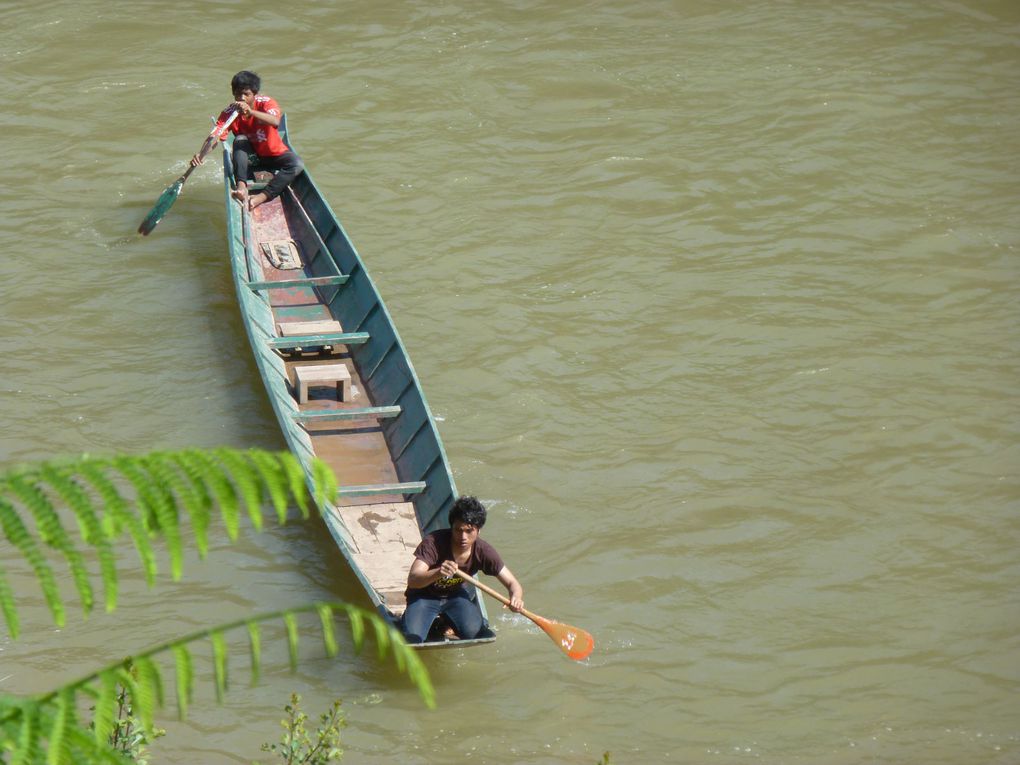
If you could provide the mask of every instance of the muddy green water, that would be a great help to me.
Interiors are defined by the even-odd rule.
[[[296,689],[314,714],[340,695],[348,712],[345,763],[593,763],[608,749],[615,763],[1015,763],[1020,761],[1020,406],[1020,264],[1020,5],[1014,2],[716,2],[712,1],[351,3],[8,1],[0,5],[0,83],[4,91],[0,367],[0,458],[6,463],[87,452],[283,444],[240,325],[226,257],[220,183],[215,165],[203,167],[150,239],[136,238],[134,227],[200,144],[236,70],[253,67],[289,113],[296,145],[365,257],[418,369],[462,491],[476,493],[492,507],[486,532],[525,584],[529,608],[590,629],[599,643],[589,662],[573,665],[527,621],[495,612],[501,639],[494,647],[428,655],[440,708],[428,712],[398,674],[350,653],[328,662],[310,629],[297,675],[287,674],[285,651],[272,649],[262,685],[248,689],[243,643],[238,640],[227,704],[217,707],[205,682],[185,724],[168,711],[154,763],[249,763],[277,733],[281,706]],[[0,639],[0,689],[37,691],[168,636],[246,613],[322,597],[362,598],[320,524],[246,536],[150,594],[126,573],[122,610],[54,630],[22,564],[4,547],[2,562],[24,597],[25,640]]]

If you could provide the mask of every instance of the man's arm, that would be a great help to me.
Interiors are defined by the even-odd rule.
[[[424,561],[419,558],[415,558],[410,568],[407,580],[408,588],[413,589],[423,589],[443,578],[447,578],[457,575],[458,569],[455,563],[451,560],[443,561],[439,566],[431,567]]]
[[[524,591],[521,585],[508,567],[504,566],[497,575],[498,580],[507,588],[511,603],[510,607],[512,611],[519,612],[524,607],[523,598]]]
[[[278,128],[281,121],[281,111],[274,100],[269,102],[267,111],[255,109],[242,100],[235,101],[235,106],[240,110],[243,116],[250,117]]]

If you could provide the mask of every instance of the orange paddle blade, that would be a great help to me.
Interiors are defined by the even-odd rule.
[[[582,629],[569,625],[549,620],[542,617],[531,615],[534,621],[560,648],[568,657],[576,661],[584,660],[592,653],[594,646],[594,639],[592,635]]]

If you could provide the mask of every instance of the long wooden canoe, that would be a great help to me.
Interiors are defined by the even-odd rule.
[[[385,618],[395,623],[405,608],[406,576],[422,534],[447,526],[447,512],[458,495],[443,446],[417,376],[388,311],[353,244],[306,169],[280,197],[247,213],[231,196],[232,168],[229,139],[223,150],[228,243],[239,306],[261,376],[288,445],[310,476],[313,455],[333,468],[341,487],[336,498],[321,508],[326,525],[371,600]],[[494,641],[493,637],[471,640],[445,640],[437,631],[424,646],[463,645]],[[289,144],[285,117],[279,131]]]

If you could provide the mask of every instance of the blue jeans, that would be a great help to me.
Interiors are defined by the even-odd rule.
[[[463,639],[472,639],[489,633],[488,627],[483,618],[479,607],[471,593],[461,589],[446,597],[411,596],[408,600],[401,624],[404,635],[408,643],[421,643],[425,642],[433,622],[440,614],[444,615],[450,622],[459,637]]]

